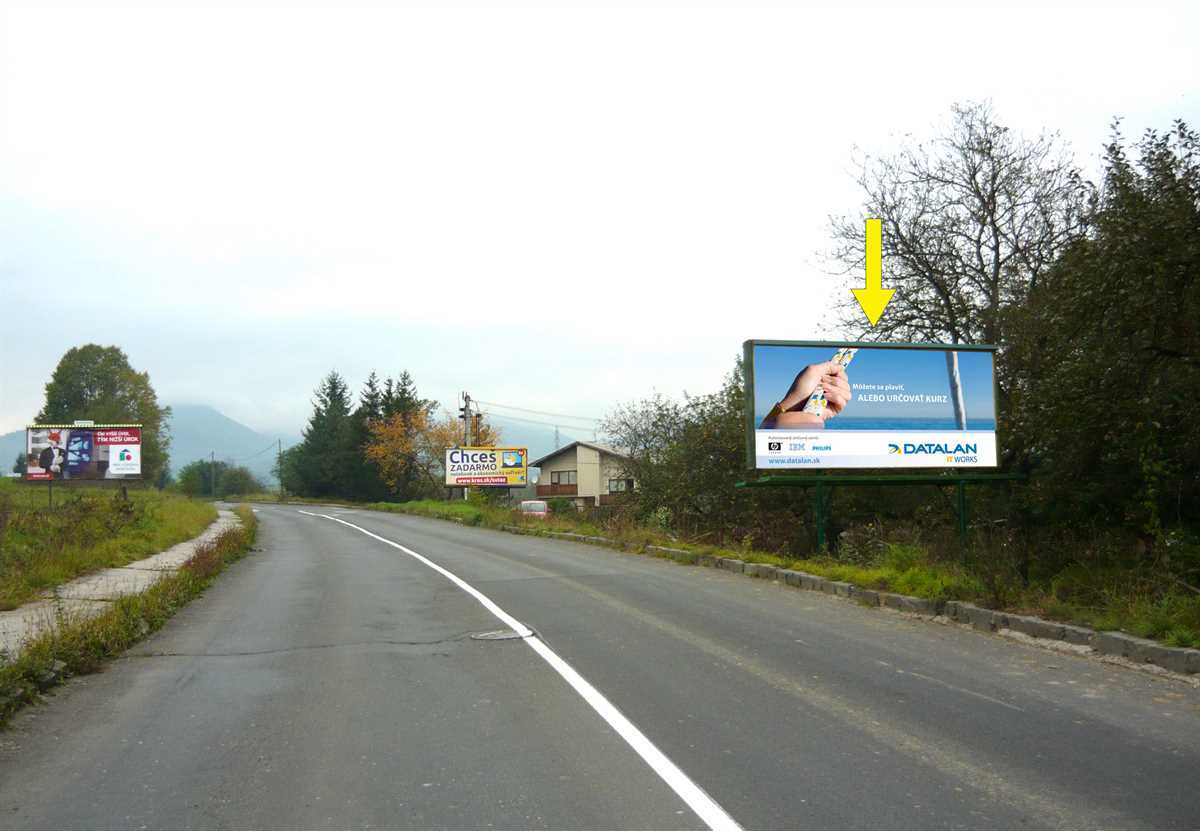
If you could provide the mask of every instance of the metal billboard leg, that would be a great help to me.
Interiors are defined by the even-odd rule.
[[[826,553],[827,543],[827,524],[829,515],[830,489],[825,483],[818,483],[815,488],[814,503],[814,512],[816,525],[817,545],[817,550],[820,555]]]
[[[966,483],[959,480],[956,484],[956,505],[957,523],[960,546],[960,553],[963,564],[966,565],[967,555],[968,532],[967,511]]]

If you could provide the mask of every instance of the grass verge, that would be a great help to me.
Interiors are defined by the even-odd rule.
[[[21,707],[36,700],[39,694],[71,676],[95,672],[108,660],[120,654],[134,643],[160,628],[176,611],[203,591],[226,565],[240,558],[249,550],[256,536],[257,522],[253,512],[244,505],[235,509],[243,525],[229,530],[210,543],[199,546],[193,558],[173,575],[166,576],[145,592],[121,598],[102,614],[94,618],[78,620],[61,620],[56,628],[33,641],[15,659],[0,664],[0,724],[4,723]]]
[[[113,489],[71,486],[56,491],[55,507],[49,508],[45,489],[0,479],[0,610],[14,608],[50,589],[88,572],[123,565],[159,552],[197,536],[217,518],[216,508],[211,504],[155,490],[130,490],[127,502]]]
[[[702,555],[732,558],[803,571],[832,579],[850,582],[862,587],[903,593],[934,600],[973,599],[983,595],[983,586],[977,579],[955,567],[929,563],[907,546],[894,546],[879,563],[871,566],[849,565],[822,559],[796,559],[746,548],[729,548],[681,541],[655,529],[628,523],[601,526],[569,513],[551,515],[545,519],[533,519],[506,508],[464,501],[451,502],[423,500],[404,503],[375,503],[361,507],[375,510],[453,520],[466,525],[494,528],[517,526],[532,534],[548,531],[603,537],[622,549],[654,554],[645,550],[650,546],[668,547],[691,553],[693,557],[670,557],[682,562],[693,562]]]

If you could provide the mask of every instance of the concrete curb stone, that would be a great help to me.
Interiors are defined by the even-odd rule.
[[[1063,640],[1063,625],[1034,617],[1010,614],[1008,618],[1009,628],[1032,637],[1051,640]]]
[[[959,615],[965,615],[965,622],[970,624],[976,630],[988,632],[994,632],[996,628],[993,611],[967,603],[959,603]]]
[[[880,597],[877,591],[853,587],[851,598],[865,605],[872,606],[880,606]]]
[[[888,592],[878,592],[880,605],[906,612],[933,616],[940,613],[945,603],[906,595]]]
[[[780,582],[790,586],[799,587],[800,585],[801,573],[793,570],[780,568],[777,572],[777,578]]]
[[[1189,652],[1194,652],[1200,655],[1200,651],[1168,647],[1155,641],[1130,635],[1117,631],[1104,631],[1096,634],[1093,643],[1093,648],[1102,654],[1124,657],[1136,662],[1152,664],[1172,671],[1184,673],[1189,672]]]
[[[1091,646],[1097,633],[1092,629],[1085,627],[1066,624],[1062,624],[1062,635],[1061,639],[1069,643],[1080,645]]]
[[[723,569],[737,573],[744,573],[744,569],[745,565],[744,561],[730,558],[718,558],[718,566]]]
[[[806,574],[802,574],[801,581],[801,587],[807,590],[825,592],[825,586],[829,581],[825,578],[816,575]]]
[[[1181,650],[1184,654],[1184,660],[1185,672],[1189,673],[1200,674],[1200,650],[1196,649],[1186,649]]]
[[[648,545],[644,548],[648,551],[658,552],[671,555],[682,554],[688,554],[687,550],[673,548],[662,546]]]
[[[775,580],[777,577],[778,568],[774,566],[757,563],[746,563],[744,567],[744,573],[757,578]]]

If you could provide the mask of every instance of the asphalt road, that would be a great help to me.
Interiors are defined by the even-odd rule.
[[[260,551],[231,567],[206,594],[101,674],[71,681],[45,706],[27,710],[0,739],[0,829],[665,829],[706,827],[686,788],[705,795],[746,829],[1200,829],[1200,691],[1186,684],[740,576],[596,548],[386,514],[315,508],[424,555],[536,633],[532,638],[478,639],[478,634],[513,628],[460,585],[402,550],[330,519],[275,505],[260,509]],[[542,653],[556,655],[637,726],[651,751],[605,719]],[[678,778],[645,760],[657,750],[677,766]]]

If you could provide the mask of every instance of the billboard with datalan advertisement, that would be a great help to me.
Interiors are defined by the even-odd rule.
[[[528,453],[526,448],[504,447],[456,447],[447,449],[445,461],[445,485],[460,487],[524,487],[528,481]]]
[[[142,424],[34,424],[27,427],[25,480],[138,480],[141,476]]]
[[[890,344],[752,340],[745,343],[747,444],[748,467],[760,470],[866,468],[989,468],[997,465],[994,347],[954,344]]]

